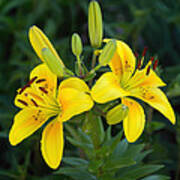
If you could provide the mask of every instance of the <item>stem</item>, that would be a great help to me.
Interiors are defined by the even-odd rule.
[[[93,69],[94,69],[96,62],[96,54],[93,52],[92,62],[91,67]]]
[[[91,72],[94,68],[96,63],[96,55],[93,51],[92,61],[91,68],[92,69]],[[89,85],[91,88],[93,80],[92,78],[89,82]]]
[[[78,67],[80,76],[82,76],[82,69],[81,64],[81,60],[79,56],[75,57],[77,58]]]

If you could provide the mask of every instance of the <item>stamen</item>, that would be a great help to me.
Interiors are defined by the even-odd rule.
[[[40,90],[46,94],[48,94],[48,92],[45,88],[41,87],[39,87]]]
[[[28,106],[28,104],[24,101],[20,99],[17,100],[17,101],[26,106]]]
[[[155,70],[156,69],[158,64],[158,60],[155,60],[154,64],[153,65],[153,70]]]
[[[36,81],[36,84],[46,81],[46,79],[40,79]]]
[[[141,65],[141,59],[138,60],[137,69],[139,69],[140,71]]]
[[[30,85],[37,79],[37,76],[36,76],[30,80],[27,84]]]
[[[21,87],[21,90],[19,92],[19,94],[22,94],[26,88],[30,87],[30,84],[25,85],[22,89]]]
[[[38,105],[34,99],[31,99],[31,100],[36,107],[38,107]]]
[[[149,75],[151,67],[152,66],[148,66],[146,73],[146,75]]]
[[[148,47],[144,47],[144,49],[142,55],[144,57],[148,49]]]
[[[150,60],[152,63],[154,61],[154,57],[151,57]]]
[[[136,51],[135,53],[135,57],[138,58],[139,55]]]
[[[21,89],[19,92],[19,94],[22,94],[26,88],[30,87],[30,86],[37,78],[37,76],[36,76],[33,78],[22,88]]]

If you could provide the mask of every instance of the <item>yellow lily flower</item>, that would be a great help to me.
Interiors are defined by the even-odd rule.
[[[138,98],[144,101],[164,115],[173,124],[175,124],[175,117],[174,112],[166,96],[159,88],[166,85],[157,75],[152,68],[151,70],[152,58],[148,63],[143,69],[140,69],[141,64],[137,69],[136,66],[136,60],[135,56],[132,51],[127,44],[121,41],[117,40],[117,47],[114,56],[111,60],[109,64],[112,72],[108,72],[103,74],[96,82],[91,91],[92,98],[99,103],[105,103],[116,99],[121,98],[123,104],[129,108],[128,112],[126,109],[127,116],[123,119],[122,118],[117,111],[122,110],[122,106],[115,107],[108,112],[106,117],[109,124],[115,124],[123,121],[123,126],[126,138],[130,142],[135,142],[142,133],[144,129],[145,121],[145,116],[144,111],[142,107],[138,102],[133,99],[130,99],[128,96]],[[155,62],[154,67],[157,66],[157,62]],[[108,42],[109,38],[104,41]]]
[[[15,105],[22,109],[15,116],[13,124],[9,134],[9,140],[12,145],[16,145],[32,134],[37,130],[43,126],[49,119],[53,117],[53,118],[45,127],[42,134],[41,146],[41,150],[43,157],[45,161],[51,168],[56,169],[59,165],[61,161],[62,157],[64,144],[63,135],[63,122],[65,122],[74,116],[89,110],[93,107],[93,102],[91,98],[88,94],[90,91],[88,87],[85,82],[78,78],[74,77],[69,78],[61,82],[59,86],[57,92],[57,76],[52,73],[45,64],[41,64],[33,69],[30,75],[30,80],[27,85],[22,88],[18,90],[18,94],[15,98]]]

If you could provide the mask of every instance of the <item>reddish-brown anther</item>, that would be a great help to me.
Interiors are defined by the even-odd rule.
[[[46,81],[46,79],[40,79],[36,81],[36,84]]]
[[[24,101],[20,99],[17,100],[17,101],[26,106],[28,106],[28,104]]]
[[[154,61],[154,57],[151,57],[150,60],[152,63]]]
[[[137,69],[139,69],[141,68],[141,59],[138,60]]]
[[[37,76],[36,76],[32,78],[27,84],[30,85],[37,79]]]
[[[34,99],[31,99],[32,103],[37,107],[38,107],[38,105]]]
[[[143,58],[145,56],[148,49],[148,47],[144,47],[144,49],[142,54]]]
[[[139,55],[136,51],[135,53],[135,57],[138,58]]]
[[[146,75],[149,75],[151,67],[152,66],[148,66],[146,73]]]
[[[153,70],[155,70],[156,69],[158,64],[158,60],[156,59],[153,65]]]
[[[39,87],[40,90],[46,94],[48,94],[48,92],[45,88],[41,87]]]

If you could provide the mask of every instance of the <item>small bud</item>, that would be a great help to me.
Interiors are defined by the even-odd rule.
[[[75,32],[72,36],[72,44],[71,42],[72,47],[72,51],[75,56],[80,56],[82,52],[83,47],[82,49],[82,44],[80,36],[76,33]]]
[[[44,61],[50,70],[59,77],[63,77],[64,73],[64,68],[58,58],[47,48],[43,48],[41,53],[44,60]]]
[[[103,29],[102,16],[100,7],[98,3],[94,0],[92,1],[91,1],[89,5],[88,16],[88,28],[89,32],[90,42],[92,46],[92,47],[97,48],[101,46],[103,34]]]
[[[102,52],[99,57],[99,63],[101,66],[105,66],[110,62],[113,57],[116,50],[116,41],[114,40],[112,40],[108,42],[103,49]]]
[[[122,104],[120,104],[118,105],[109,111],[108,112],[106,116],[107,122],[109,125],[113,125],[119,123],[127,117],[129,110],[129,109],[126,105]]]

